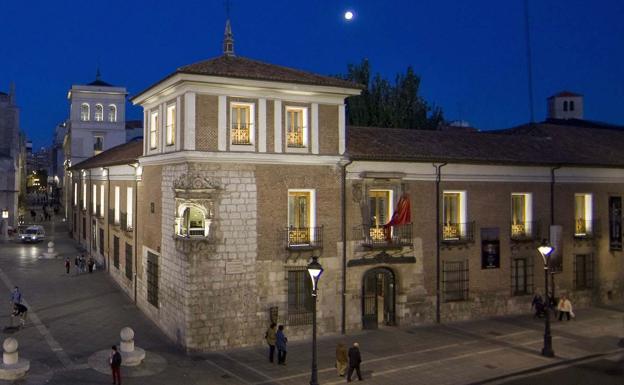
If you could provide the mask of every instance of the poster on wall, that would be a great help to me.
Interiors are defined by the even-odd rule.
[[[482,269],[491,269],[500,268],[500,251],[499,228],[481,228],[482,257]]]
[[[622,206],[621,197],[611,196],[609,199],[609,246],[610,250],[614,250],[618,251],[622,250]]]
[[[562,246],[563,248],[562,235],[562,225],[551,225],[550,227],[549,236],[550,244],[553,248],[549,261],[550,261],[550,271],[553,273],[557,273],[562,272],[563,264],[563,253]]]

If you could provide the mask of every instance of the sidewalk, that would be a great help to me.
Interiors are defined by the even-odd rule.
[[[47,242],[34,245],[15,243],[0,244],[0,293],[6,292],[7,308],[10,287],[19,285],[29,309],[29,319],[26,328],[10,335],[18,339],[20,356],[31,361],[31,370],[22,384],[107,384],[111,382],[105,363],[99,362],[94,354],[118,343],[120,329],[128,325],[135,330],[136,345],[147,350],[146,362],[138,368],[122,368],[123,384],[296,385],[309,383],[311,355],[310,341],[290,342],[286,367],[269,364],[265,346],[188,356],[163,335],[153,323],[141,314],[130,299],[101,270],[91,274],[65,274],[63,262],[66,255],[72,259],[77,253],[75,245],[68,237],[66,224],[56,222],[54,237],[59,257],[51,260],[38,258],[45,250]],[[500,383],[514,379],[513,374],[603,355],[618,355],[621,351],[616,344],[624,334],[624,307],[578,309],[576,322],[553,322],[553,342],[556,358],[545,358],[539,354],[543,341],[543,320],[536,320],[529,315],[429,326],[362,331],[346,336],[320,336],[318,343],[319,361],[319,383],[323,385],[345,383],[345,379],[337,376],[334,367],[335,344],[342,339],[349,344],[358,340],[362,352],[365,383],[382,385],[443,384],[465,384],[493,381]],[[0,314],[2,325],[9,325],[8,309]],[[52,235],[50,225],[46,224],[48,235]]]

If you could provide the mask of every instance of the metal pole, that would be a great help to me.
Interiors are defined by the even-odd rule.
[[[317,301],[316,290],[314,290],[312,296],[313,294],[313,322],[312,355],[312,359],[311,376],[310,385],[318,385],[318,379],[317,358],[317,340],[316,342],[317,330],[316,315],[317,309]]]
[[[550,327],[550,313],[547,305],[545,313],[545,322],[544,341],[544,345],[542,351],[542,355],[548,357],[554,357],[554,353],[552,345],[552,339]],[[546,298],[548,298],[548,264],[544,265],[545,288]]]
[[[446,162],[439,165],[433,164],[436,170],[436,187],[435,191],[436,195],[436,223],[435,227],[436,235],[436,323],[440,324],[441,320],[441,310],[440,267],[441,263],[440,258],[440,233],[441,229],[440,218],[440,192],[441,172],[441,168],[447,164]]]

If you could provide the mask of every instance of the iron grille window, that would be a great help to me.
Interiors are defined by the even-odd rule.
[[[99,228],[99,248],[100,254],[104,255],[104,230],[103,228]]]
[[[310,278],[306,268],[302,266],[302,268],[288,271],[288,317],[289,325],[303,325],[312,323],[313,311],[313,307],[312,286]]]
[[[444,302],[461,301],[468,300],[469,288],[469,271],[468,260],[464,261],[447,261],[443,262],[442,280],[444,297]]]
[[[524,258],[515,258],[511,260],[511,291],[512,295],[525,295],[533,293],[533,266],[532,259]]]
[[[133,269],[132,258],[133,252],[132,245],[126,243],[125,250],[125,273],[126,277],[130,280],[132,280],[132,275]]]
[[[116,268],[119,269],[119,238],[116,236],[114,236],[113,243],[113,263]]]
[[[584,254],[580,255],[575,255],[574,260],[574,288],[577,290],[589,289],[593,287],[593,254]]]
[[[158,264],[158,256],[148,251],[147,260],[147,298],[149,303],[158,308],[159,275]]]

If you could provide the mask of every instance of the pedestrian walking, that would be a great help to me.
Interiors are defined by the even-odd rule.
[[[542,298],[540,294],[539,293],[535,293],[531,304],[531,308],[534,309],[535,313],[534,314],[534,318],[541,318],[544,316],[545,312],[545,306]]]
[[[270,326],[265,333],[265,338],[269,347],[269,361],[270,363],[274,363],[274,356],[277,336],[276,335],[276,324],[271,322]]]
[[[572,313],[573,314],[571,301],[568,299],[566,295],[562,295],[558,305],[557,308],[559,312],[559,318],[558,316],[559,321],[562,321],[564,314],[566,317],[568,322],[571,318]]]
[[[80,270],[82,273],[86,272],[86,260],[84,256],[85,255],[81,255],[79,260]]]
[[[20,327],[24,327],[25,325],[26,318],[28,309],[27,307],[20,303],[14,303],[12,315],[14,317],[19,317],[20,319]],[[12,325],[12,320],[11,323]]]
[[[122,361],[121,355],[118,351],[116,345],[113,345],[111,349],[112,349],[109,357],[109,363],[111,368],[113,380],[113,384],[121,385],[121,379],[120,368]]]
[[[88,272],[91,273],[93,272],[93,269],[95,262],[93,258],[94,257],[90,257],[87,264],[88,266]]]
[[[351,382],[351,377],[355,369],[359,381],[363,380],[361,373],[360,366],[362,361],[358,343],[354,342],[352,347],[348,350],[349,366],[347,378],[347,382]]]
[[[76,256],[74,260],[75,270],[77,276],[80,272],[80,269],[79,264],[80,256]]]
[[[12,308],[14,304],[19,303],[17,304],[21,303],[22,299],[22,295],[18,287],[19,286],[15,286],[11,293],[10,297],[10,301]]]
[[[336,366],[337,372],[339,376],[344,376],[347,368],[348,363],[348,359],[347,350],[345,344],[341,342],[339,342],[336,348]]]
[[[287,345],[287,338],[284,332],[284,326],[279,324],[278,330],[276,334],[276,345],[278,352],[278,364],[286,365]]]
[[[64,265],[66,270],[66,274],[69,274],[70,272],[70,267],[71,265],[69,257],[66,257],[65,260]]]

